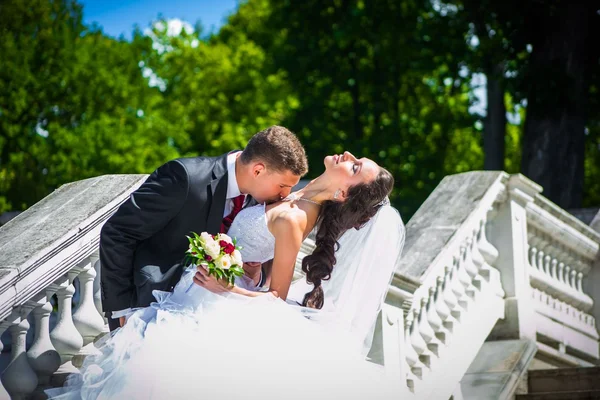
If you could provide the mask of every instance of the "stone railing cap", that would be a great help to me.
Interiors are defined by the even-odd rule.
[[[18,269],[29,260],[42,252],[70,232],[74,230],[84,221],[104,207],[125,191],[131,191],[131,187],[139,184],[148,176],[139,174],[133,175],[106,175],[69,183],[62,186],[46,197],[4,225],[0,227],[0,271],[6,271],[12,269]]]
[[[409,221],[406,227],[407,235],[403,255],[395,273],[417,281],[421,280],[434,260],[444,249],[459,228],[478,207],[485,194],[496,181],[509,179],[507,173],[500,171],[472,171],[445,177]]]

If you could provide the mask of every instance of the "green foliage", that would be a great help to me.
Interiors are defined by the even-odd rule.
[[[33,5],[15,1],[4,2],[0,14],[0,52],[6,55],[0,64],[0,211],[11,209],[24,209],[39,200],[61,184],[106,173],[137,173],[148,172],[169,159],[179,156],[180,152],[175,143],[188,146],[189,140],[178,122],[164,118],[168,111],[163,108],[161,92],[149,86],[138,65],[143,48],[140,44],[114,40],[96,31],[86,31],[81,22],[81,10],[74,1],[40,1]]]
[[[226,39],[216,38],[202,40],[198,32],[189,33],[184,30],[177,36],[168,36],[167,21],[161,20],[153,25],[152,34],[157,44],[143,59],[144,65],[152,70],[166,84],[161,103],[164,109],[169,109],[169,119],[183,121],[184,129],[190,140],[190,144],[182,149],[191,154],[216,155],[237,148],[242,148],[252,135],[268,126],[279,123],[296,108],[297,100],[290,92],[284,71],[266,71],[265,64],[269,62],[265,50],[250,40],[241,32],[231,33]]]
[[[529,72],[527,45],[528,34],[523,15],[514,13],[516,3],[462,0],[447,3],[418,0],[281,1],[249,0],[242,3],[217,34],[203,37],[199,22],[195,28],[173,32],[165,18],[154,22],[146,32],[135,30],[132,41],[116,40],[82,24],[82,8],[73,0],[3,1],[0,5],[0,146],[0,211],[25,209],[64,183],[109,173],[149,173],[163,162],[181,156],[214,155],[243,146],[252,134],[272,124],[284,124],[299,135],[308,152],[312,178],[322,172],[322,157],[347,150],[373,159],[391,171],[398,181],[391,200],[407,221],[445,175],[483,168],[482,117],[468,112],[474,101],[472,73],[489,72],[502,65],[506,110],[520,116],[516,124],[506,123],[505,169],[512,174],[520,170],[522,128],[526,110],[521,106]],[[600,108],[592,93],[597,90],[600,72],[592,70],[586,152],[585,205],[600,204]],[[474,35],[480,37],[478,46],[473,44]]]

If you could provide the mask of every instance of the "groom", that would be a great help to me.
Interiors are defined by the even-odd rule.
[[[131,308],[148,306],[154,299],[151,291],[156,290],[170,291],[180,278],[183,271],[182,261],[189,244],[186,236],[193,232],[200,233],[205,231],[214,234],[227,231],[238,211],[253,200],[259,203],[278,201],[289,194],[291,189],[308,170],[308,166],[304,149],[295,135],[284,127],[272,126],[254,135],[243,151],[233,152],[216,157],[200,157],[176,159],[161,166],[132,194],[106,222],[102,229],[100,239],[101,289],[103,309],[107,315],[111,331],[124,324],[125,318]]]

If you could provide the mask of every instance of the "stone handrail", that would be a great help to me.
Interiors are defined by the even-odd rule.
[[[527,262],[534,309],[536,313],[538,342],[544,344],[543,348],[554,347],[557,352],[551,352],[553,357],[578,358],[585,363],[597,363],[600,358],[599,335],[596,326],[596,320],[593,315],[594,299],[585,290],[591,272],[600,252],[600,234],[551,202],[539,193],[540,187],[520,176],[520,181],[528,185],[533,198],[525,204],[527,219]],[[559,324],[564,329],[556,329]]]
[[[0,334],[9,330],[11,350],[10,362],[2,372],[0,398],[10,395],[11,399],[26,399],[33,391],[47,388],[52,377],[60,369],[70,371],[93,346],[86,346],[102,333],[107,331],[100,304],[98,249],[100,230],[104,222],[144,179],[146,175],[118,175],[93,178],[65,185],[0,228]],[[30,321],[34,328],[33,342],[28,347],[27,332],[31,329]],[[58,310],[53,314],[53,305]],[[51,314],[55,320],[51,324]]]
[[[382,319],[384,361],[387,369],[401,372],[411,398],[450,398],[468,367],[499,318],[504,316],[504,295],[499,272],[495,267],[499,255],[497,249],[488,241],[486,232],[489,228],[489,214],[503,199],[508,175],[501,172],[477,172],[446,177],[408,223],[405,250],[392,282],[396,290],[388,293]],[[385,338],[396,336],[400,338],[399,346]]]
[[[529,339],[538,344],[538,355],[558,366],[590,365],[598,362],[600,357],[597,331],[593,311],[595,304],[591,291],[587,290],[588,278],[599,255],[600,235],[589,227],[542,196],[542,188],[522,175],[517,174],[510,177],[507,186],[506,199],[497,210],[490,236],[491,241],[498,249],[500,254],[499,267],[507,297],[506,313],[510,316],[496,326],[490,338],[497,339]]]
[[[448,398],[472,361],[484,340],[497,339],[532,339],[542,357],[555,359],[555,365],[587,365],[599,363],[599,337],[592,311],[595,304],[588,287],[593,286],[588,277],[599,257],[600,235],[541,195],[541,187],[519,174],[511,176],[501,172],[471,172],[445,178],[407,225],[407,241],[404,254],[393,281],[397,290],[389,293],[382,318],[385,366],[406,378],[407,385],[414,398]],[[400,337],[400,345],[385,339],[391,337]]]

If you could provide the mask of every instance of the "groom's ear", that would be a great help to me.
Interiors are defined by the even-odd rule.
[[[255,163],[252,168],[252,173],[254,177],[258,177],[261,173],[262,174],[266,172],[266,167],[263,163],[259,162],[257,163]]]

